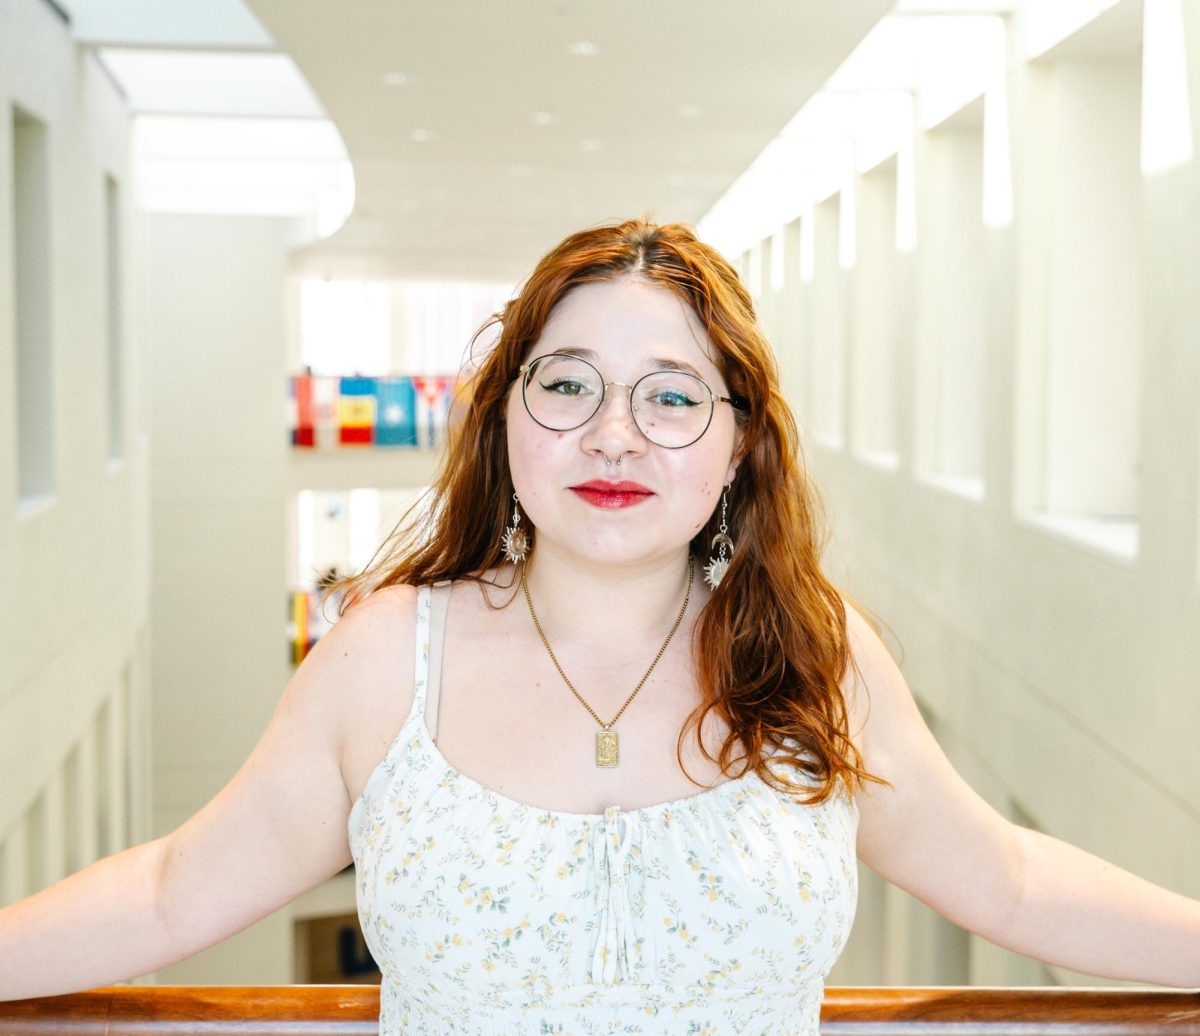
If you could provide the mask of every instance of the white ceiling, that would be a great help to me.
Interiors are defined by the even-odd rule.
[[[146,47],[105,47],[99,50],[102,62],[119,80],[131,109],[140,114],[160,114],[241,117],[262,117],[319,120],[326,117],[321,105],[288,55],[277,53]]]
[[[274,49],[274,42],[242,0],[53,0],[68,12],[75,37],[82,43],[93,46],[151,47],[267,51]]]
[[[582,0],[248,0],[254,13],[303,73],[345,141],[355,172],[357,202],[343,229],[301,253],[298,264],[309,272],[335,276],[456,278],[519,281],[538,257],[569,231],[598,222],[648,213],[659,220],[698,221],[894,4],[891,0]],[[580,57],[569,50],[583,42],[596,51]]]

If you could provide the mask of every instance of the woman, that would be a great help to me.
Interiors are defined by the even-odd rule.
[[[847,938],[855,909],[855,856],[961,925],[1013,950],[1095,975],[1200,986],[1200,903],[1167,892],[1054,839],[1009,825],[960,781],[923,725],[903,678],[867,623],[821,575],[811,493],[800,466],[795,430],[749,298],[731,267],[685,228],[635,221],[574,234],[546,256],[499,318],[500,337],[472,381],[442,476],[383,558],[347,586],[345,615],[300,667],[253,756],[215,800],[170,836],[116,855],[0,914],[0,998],[41,995],[111,982],[163,966],[233,934],[355,860],[363,931],[383,972],[381,1030],[385,1033],[816,1033],[822,983]]]

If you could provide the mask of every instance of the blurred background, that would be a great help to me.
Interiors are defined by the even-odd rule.
[[[964,777],[1006,817],[1068,840],[1177,891],[1200,897],[1200,291],[1200,176],[1194,151],[1200,93],[1200,1],[1186,0],[816,0],[812,2],[577,0],[0,0],[0,566],[13,581],[0,600],[0,904],[12,903],[104,855],[172,831],[224,786],[257,741],[294,667],[335,615],[321,584],[361,567],[434,471],[471,336],[563,235],[586,225],[638,215],[689,222],[736,265],[756,299],[832,523],[828,573],[876,613],[932,730]],[[949,924],[864,869],[857,927],[830,984],[1106,984],[1007,953]],[[357,930],[351,870],[228,941],[145,980],[172,984],[379,981]]]

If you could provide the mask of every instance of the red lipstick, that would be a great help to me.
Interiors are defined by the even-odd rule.
[[[635,505],[654,495],[650,489],[638,483],[626,480],[618,481],[610,481],[596,479],[569,488],[588,503],[602,509],[618,509]]]

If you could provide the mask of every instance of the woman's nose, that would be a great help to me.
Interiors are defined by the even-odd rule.
[[[644,443],[645,439],[636,422],[632,411],[631,386],[621,383],[610,383],[605,386],[605,397],[599,409],[589,422],[587,430],[591,433],[607,438],[618,438],[627,443],[631,440]]]
[[[626,424],[633,430],[640,433],[633,410],[632,386],[616,382],[605,384],[605,397],[596,418],[599,422],[606,423],[615,419],[621,423]]]
[[[611,414],[615,410],[620,415],[631,420],[633,419],[632,408],[632,387],[623,383],[612,382],[605,385],[605,397],[600,408],[602,418],[606,410]]]

